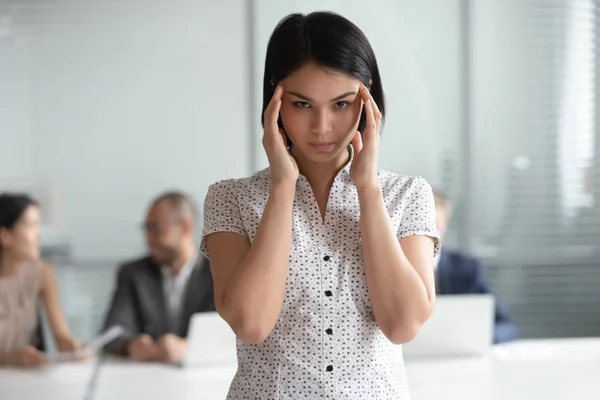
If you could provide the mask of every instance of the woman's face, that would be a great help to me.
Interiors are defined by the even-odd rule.
[[[15,258],[23,260],[32,260],[40,258],[40,215],[38,207],[30,204],[25,210],[19,219],[11,229],[2,229],[2,251],[10,252]]]
[[[333,160],[346,150],[357,130],[363,103],[358,92],[361,82],[357,79],[339,72],[319,66],[313,63],[308,63],[280,82],[284,89],[281,108],[281,116],[286,133],[293,144],[293,151],[314,162],[325,162]]]

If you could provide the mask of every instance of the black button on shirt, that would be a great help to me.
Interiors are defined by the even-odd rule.
[[[328,367],[327,365],[326,371],[328,372],[332,372],[333,370],[333,366],[329,365]]]
[[[325,261],[329,261],[330,260],[330,256],[326,255],[327,256],[324,256],[323,260]]]
[[[330,328],[329,327],[326,331],[326,332],[328,335],[332,335],[333,334],[333,330]]]
[[[327,297],[331,297],[332,296],[332,292],[328,290],[326,292],[325,290],[325,294]]]

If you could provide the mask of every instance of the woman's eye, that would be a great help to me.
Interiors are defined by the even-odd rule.
[[[295,103],[296,107],[303,108],[309,108],[309,103],[300,101]]]
[[[349,106],[349,102],[337,102],[336,104],[336,108],[341,109],[343,109]]]

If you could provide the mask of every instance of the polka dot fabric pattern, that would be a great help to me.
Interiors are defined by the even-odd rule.
[[[293,209],[293,225],[285,299],[277,324],[266,341],[258,345],[250,345],[238,340],[238,369],[227,398],[232,400],[313,399],[409,399],[401,346],[392,344],[384,335],[376,323],[369,299],[361,250],[360,207],[357,192],[350,178],[348,164],[336,175],[330,194],[325,219],[321,216],[309,183],[303,175],[298,178]],[[204,238],[214,232],[233,232],[248,236],[253,241],[270,192],[270,169],[265,169],[248,178],[226,180],[211,185],[205,200],[204,211],[205,219],[201,250],[208,257]],[[439,235],[436,228],[432,189],[421,177],[408,177],[380,171],[379,178],[390,219],[399,239],[413,234],[435,237],[435,254],[440,250]]]

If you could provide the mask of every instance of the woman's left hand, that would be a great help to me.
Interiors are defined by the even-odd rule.
[[[66,337],[62,338],[56,338],[57,346],[61,352],[72,352],[78,350],[82,347],[82,343],[74,338],[70,337]]]
[[[61,351],[72,351],[79,350],[80,347],[81,349],[82,343],[77,340],[71,337],[67,337],[65,338],[57,338],[56,340],[56,344],[60,350]]]
[[[84,360],[89,358],[94,354],[91,350],[84,347],[83,343],[74,338],[70,337],[66,337],[57,339],[57,346],[61,352],[67,352],[72,353],[72,361],[79,361]]]
[[[357,189],[361,189],[379,186],[378,175],[378,164],[381,122],[382,122],[382,115],[367,88],[363,85],[361,85],[359,92],[363,101],[366,114],[366,125],[363,136],[357,131],[351,143],[354,150],[354,158],[351,165],[350,172],[350,176]]]

